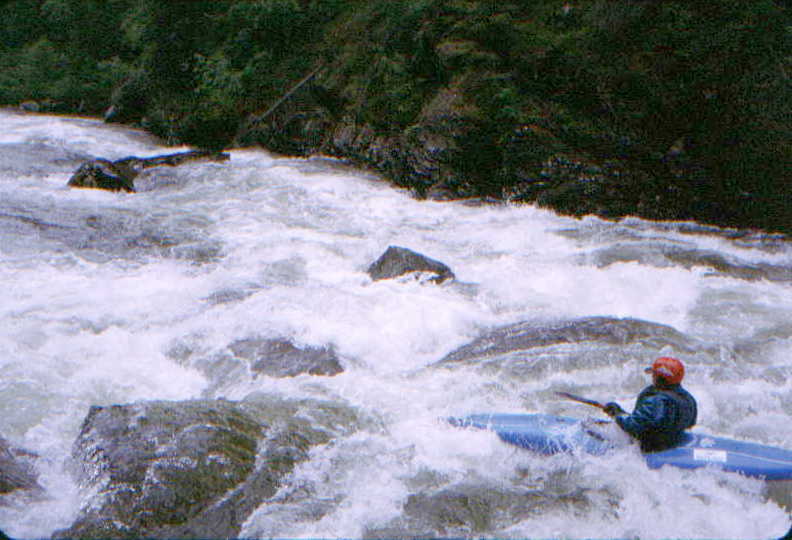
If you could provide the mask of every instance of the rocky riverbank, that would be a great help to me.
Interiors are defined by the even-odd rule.
[[[329,37],[337,51],[314,78],[309,88],[258,123],[249,124],[240,138],[289,154],[327,153],[372,168],[421,197],[439,199],[474,197],[537,203],[571,215],[592,214],[612,218],[634,215],[656,220],[693,220],[721,225],[789,232],[792,221],[788,186],[782,164],[790,149],[781,142],[784,120],[757,103],[764,91],[740,79],[750,72],[776,87],[771,72],[782,58],[760,43],[758,32],[766,31],[758,11],[751,14],[717,2],[705,9],[680,2],[615,4],[598,2],[552,3],[528,8],[439,2],[423,8],[382,9],[350,18]],[[736,67],[728,74],[719,63],[730,27],[737,23],[731,17],[745,17],[752,22],[740,28],[744,50],[725,61]],[[353,34],[360,44],[350,48],[348,36]],[[761,150],[759,140],[777,142]],[[767,13],[781,8],[766,4]]]

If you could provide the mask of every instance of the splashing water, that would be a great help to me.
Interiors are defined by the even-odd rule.
[[[438,363],[447,355],[491,329],[525,321],[541,326],[582,317],[632,318],[673,328],[677,333],[650,337],[669,350],[688,350],[686,387],[700,400],[700,429],[715,434],[792,448],[792,363],[792,245],[782,237],[682,223],[565,218],[535,207],[418,201],[372,176],[328,159],[289,159],[250,149],[233,150],[230,161],[148,170],[136,179],[138,194],[69,189],[65,182],[84,159],[172,153],[141,133],[87,119],[49,117],[0,111],[0,398],[0,433],[17,445],[39,453],[38,472],[48,498],[0,505],[0,529],[15,537],[43,537],[72,523],[81,496],[70,474],[70,449],[89,407],[151,399],[242,398],[256,392],[292,397],[315,397],[349,405],[366,421],[332,443],[316,448],[272,501],[259,507],[243,526],[242,537],[343,537],[417,535],[526,537],[691,538],[774,538],[789,529],[789,514],[760,481],[714,471],[648,470],[639,456],[627,450],[610,459],[564,455],[541,458],[502,443],[492,434],[455,429],[436,419],[471,412],[544,412],[584,416],[590,411],[550,397],[561,385],[596,399],[619,400],[626,408],[645,382],[640,369],[648,351],[646,343],[550,342],[512,361]],[[227,354],[229,344],[245,338],[285,338],[304,346],[333,346],[345,370],[337,376],[256,377]],[[440,287],[402,280],[371,281],[365,270],[390,245],[404,246],[450,265],[458,279]]]

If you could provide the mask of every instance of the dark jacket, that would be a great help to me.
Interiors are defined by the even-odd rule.
[[[633,413],[616,416],[615,420],[620,427],[629,434],[640,441],[642,451],[647,452],[661,451],[680,444],[684,430],[695,425],[697,416],[697,405],[694,397],[679,385],[672,385],[660,388],[651,384],[639,394]]]

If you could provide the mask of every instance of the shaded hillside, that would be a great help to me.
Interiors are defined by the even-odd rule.
[[[638,215],[654,219],[691,219],[721,225],[792,232],[792,191],[786,170],[790,161],[789,16],[784,2],[770,0],[650,1],[601,0],[513,2],[437,0],[373,1],[156,2],[152,0],[51,0],[36,2],[18,0],[4,3],[14,15],[2,23],[0,101],[47,100],[62,110],[100,113],[111,105],[114,120],[139,124],[167,139],[215,149],[235,143],[258,144],[285,154],[329,153],[372,168],[419,195],[438,198],[477,197],[534,202],[571,214]],[[300,80],[306,83],[280,101]]]

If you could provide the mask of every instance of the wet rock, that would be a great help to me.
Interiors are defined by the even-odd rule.
[[[389,246],[382,256],[369,267],[367,271],[372,280],[390,279],[413,273],[428,273],[433,276],[428,281],[440,283],[456,277],[447,265],[406,248],[395,246]]]
[[[37,113],[41,111],[41,107],[37,101],[28,100],[20,103],[19,107],[22,111],[29,112]]]
[[[641,344],[654,349],[672,345],[686,352],[695,352],[695,347],[692,340],[669,326],[630,318],[588,317],[578,319],[566,320],[543,325],[533,322],[524,322],[495,329],[452,352],[439,362],[444,363],[460,362],[514,351],[551,345],[596,342],[615,345]]]
[[[267,339],[253,338],[234,342],[229,347],[235,356],[249,360],[251,369],[254,373],[275,377],[291,377],[303,374],[332,376],[344,371],[333,348],[328,346],[324,347],[298,347],[286,339]]]
[[[377,431],[381,425],[381,418],[363,415],[359,409],[342,402],[311,399],[288,399],[281,396],[261,392],[248,395],[241,404],[263,422],[273,426],[293,425],[305,436],[305,441],[312,446],[352,435],[362,429]],[[335,510],[347,500],[341,495],[328,497],[323,485],[327,480],[326,476],[312,474],[309,479],[301,474],[299,481],[285,483],[274,496],[265,500],[264,504],[259,505],[247,521],[246,534],[252,538],[282,537],[282,531],[293,531],[291,524],[311,521],[315,522]],[[288,458],[289,451],[279,454]]]
[[[736,356],[740,358],[746,358],[759,359],[767,357],[773,354],[772,351],[782,343],[792,340],[792,321],[786,321],[768,328],[760,329],[754,333],[739,340],[734,343],[733,348]],[[771,379],[779,381],[777,384],[784,384],[788,376],[782,370],[780,373],[776,371],[775,375],[771,375]],[[768,375],[778,369],[774,366],[769,366],[766,372]]]
[[[25,100],[19,104],[19,110],[25,113],[64,113],[69,112],[69,107],[64,103],[49,99],[44,99],[40,100]]]
[[[232,404],[223,402],[190,402],[180,403],[153,402],[125,406],[92,407],[84,423],[73,452],[82,467],[80,484],[95,491],[75,522],[69,529],[59,532],[56,537],[94,537],[169,536],[178,528],[187,528],[213,510],[212,503],[218,502],[223,494],[242,483],[254,469],[257,443],[263,427]]]
[[[464,366],[475,366],[491,374],[502,373],[508,380],[515,382],[548,375],[550,371],[566,371],[624,364],[639,359],[648,362],[659,354],[674,354],[689,360],[700,354],[708,357],[719,354],[718,348],[689,337],[669,326],[631,318],[588,317],[554,322],[538,322],[528,321],[490,330],[470,343],[454,350],[434,365],[449,368]]]
[[[72,176],[69,180],[67,185],[71,187],[101,189],[115,191],[135,192],[133,180],[134,176],[129,176],[128,172],[116,166],[114,162],[103,159],[95,159],[82,164]]]
[[[230,159],[230,155],[226,153],[198,150],[194,151],[190,151],[143,158],[132,156],[121,159],[114,162],[119,168],[120,166],[131,173],[138,174],[145,169],[162,166],[177,166],[189,162],[198,162],[202,161],[219,162],[223,162]]]
[[[0,202],[0,227],[14,239],[7,243],[10,250],[15,242],[23,249],[30,249],[34,246],[40,251],[61,251],[65,246],[78,256],[95,262],[119,259],[136,260],[152,257],[185,260],[198,264],[213,262],[222,254],[222,244],[207,231],[212,222],[195,219],[191,214],[178,217],[148,214],[128,209],[98,213],[93,209],[74,201],[55,208],[45,202],[40,204],[26,201],[24,205],[13,200]]]
[[[594,264],[603,267],[616,263],[636,261],[643,264],[659,267],[681,266],[687,269],[698,267],[709,268],[714,275],[721,275],[749,281],[764,280],[775,282],[792,282],[792,268],[764,263],[756,263],[725,256],[715,251],[698,249],[669,243],[661,244],[644,244],[619,243],[599,250],[592,255]]]
[[[309,421],[281,414],[284,408],[277,402],[260,399],[250,403],[236,403],[223,400],[199,400],[179,402],[159,401],[91,408],[75,444],[73,456],[81,467],[79,480],[86,497],[85,504],[72,526],[56,533],[55,538],[130,538],[134,537],[167,538],[181,537],[208,538],[236,537],[244,521],[257,506],[276,493],[285,477],[298,461],[305,460],[310,446],[328,441],[330,437],[326,431],[314,429]]]
[[[298,346],[285,338],[265,338],[256,336],[234,341],[219,351],[208,349],[202,344],[200,336],[193,335],[184,337],[173,342],[167,353],[174,361],[198,370],[207,378],[208,384],[205,395],[224,395],[231,387],[238,385],[240,381],[263,376],[278,378],[293,377],[306,374],[316,376],[333,376],[345,371],[336,352],[332,346]]]
[[[207,297],[204,300],[213,305],[217,305],[240,302],[251,296],[255,292],[253,288],[239,290],[229,288],[219,290],[211,294]]]
[[[786,511],[792,513],[792,482],[787,480],[785,481],[779,481],[767,482],[765,486],[765,491],[767,498],[777,504]]]
[[[134,180],[145,169],[162,166],[176,166],[187,162],[200,161],[210,161],[221,162],[230,159],[228,154],[204,151],[190,151],[185,152],[142,158],[133,156],[114,161],[99,158],[83,163],[67,182],[70,187],[103,189],[113,191],[135,192]]]
[[[651,185],[648,176],[630,166],[622,160],[601,161],[580,155],[554,154],[543,161],[539,171],[526,171],[518,176],[521,180],[505,190],[507,198],[514,201],[532,202],[558,210],[565,214],[581,216],[589,214],[595,214],[606,217],[620,217],[637,208],[641,208],[643,212],[654,211],[646,201],[653,197],[648,188],[631,190],[632,186]],[[533,146],[538,143],[537,137],[542,131],[535,126],[530,126],[516,138],[514,151],[523,146],[528,146],[522,150],[530,153]],[[658,215],[654,219],[662,219],[668,216]]]
[[[11,447],[5,439],[0,436],[0,496],[22,491],[41,491],[30,458],[34,457],[31,453],[23,450]]]
[[[246,396],[239,406],[264,425],[272,426],[267,433],[268,440],[283,440],[295,437],[288,435],[289,430],[310,445],[323,444],[337,437],[350,435],[363,427],[364,419],[360,417],[357,409],[343,402],[311,399],[290,399],[264,392],[257,392]],[[370,429],[376,429],[378,419],[367,419],[366,426]],[[272,455],[271,449],[267,448],[264,454]]]
[[[581,491],[559,495],[537,489],[533,490],[506,486],[482,485],[463,485],[446,487],[435,492],[414,494],[409,496],[403,508],[403,515],[381,529],[371,529],[365,532],[364,538],[414,538],[464,536],[483,534],[488,536],[531,517],[561,506],[582,510],[588,508],[589,502]]]

